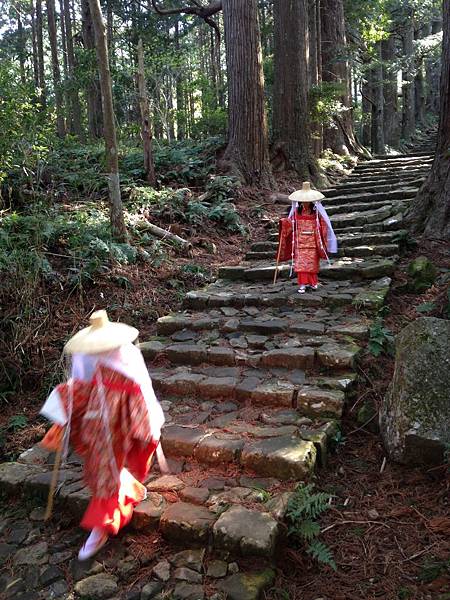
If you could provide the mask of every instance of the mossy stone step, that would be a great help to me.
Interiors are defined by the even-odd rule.
[[[369,185],[365,182],[359,182],[355,180],[353,183],[341,183],[337,188],[329,188],[322,190],[323,193],[327,199],[325,202],[337,196],[341,196],[345,193],[353,194],[354,193],[361,193],[365,191],[369,193],[373,193],[392,192],[405,187],[415,188],[416,189],[421,186],[425,179],[425,177],[416,177],[413,175],[401,181],[390,182],[388,181],[384,183],[378,179],[373,182],[373,185]]]
[[[332,257],[358,257],[389,256],[397,255],[399,251],[399,244],[387,244],[385,245],[376,245],[358,246],[344,247],[340,246],[336,255]],[[257,260],[256,261],[274,258],[274,250],[263,252],[248,252],[245,257],[247,261]]]
[[[349,279],[353,281],[360,281],[366,279],[373,279],[389,275],[393,272],[395,262],[387,258],[373,258],[369,259],[344,257],[340,259],[335,259],[330,265],[326,264],[322,265],[321,270],[321,277],[335,279]],[[260,263],[253,267],[247,263],[236,267],[222,267],[219,271],[219,275],[222,279],[252,281],[269,281],[273,280],[276,267],[274,264]],[[286,264],[278,267],[278,276],[281,278],[289,277],[291,270],[290,265]]]

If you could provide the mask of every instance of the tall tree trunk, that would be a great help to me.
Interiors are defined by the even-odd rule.
[[[114,50],[113,27],[113,11],[112,0],[107,0],[106,6],[107,12],[107,35],[108,51],[110,58],[111,67],[115,66],[114,65]]]
[[[305,180],[309,180],[311,175],[316,173],[310,153],[310,142],[308,104],[307,39],[308,9],[307,0],[275,0],[274,5],[274,81],[273,104],[273,142],[280,147],[287,158],[290,166]]]
[[[399,128],[398,107],[397,72],[393,64],[395,57],[395,39],[392,34],[387,39],[382,41],[383,77],[384,109],[383,113],[385,142],[389,147],[397,148],[399,144],[399,139],[400,133]]]
[[[143,142],[144,156],[144,167],[146,174],[147,181],[151,186],[155,186],[156,180],[153,156],[152,147],[152,132],[150,120],[150,114],[145,77],[144,62],[144,55],[142,39],[139,38],[137,53],[138,57],[138,70],[137,74],[139,98],[139,102],[141,114],[141,134]]]
[[[366,69],[365,76],[361,86],[362,98],[362,142],[363,146],[368,148],[371,147],[372,133],[372,106],[373,102],[372,95],[372,74],[371,69]]]
[[[177,128],[177,139],[182,141],[186,136],[186,113],[184,103],[183,75],[179,66],[176,76],[176,96],[177,110],[176,114]],[[177,19],[175,26],[175,42],[177,54],[180,55],[180,36],[179,27],[180,23]]]
[[[87,113],[88,119],[88,129],[90,137],[95,138],[101,138],[103,125],[102,116],[102,106],[99,82],[97,73],[91,73],[86,90]],[[95,39],[91,13],[89,4],[89,0],[81,0],[82,18],[82,30],[83,42],[85,49],[95,52]]]
[[[318,25],[317,18],[320,13],[317,8],[318,0],[309,0],[308,13],[308,33],[309,61],[308,65],[309,83],[309,88],[317,88],[319,81],[319,62],[320,58],[318,38],[319,29]],[[311,141],[313,156],[318,157],[322,151],[321,136],[321,124],[314,121],[311,125]]]
[[[96,50],[100,80],[103,113],[104,133],[108,174],[108,182],[110,201],[110,218],[112,235],[119,240],[126,240],[126,229],[123,212],[119,179],[118,152],[113,104],[111,75],[110,74],[107,42],[105,25],[103,19],[99,0],[88,0],[94,29]]]
[[[173,95],[172,76],[169,72],[166,77],[166,81],[165,92],[167,100],[167,136],[169,141],[174,140],[175,138],[175,125],[174,114]]]
[[[224,158],[232,168],[248,185],[271,186],[273,182],[269,162],[266,115],[264,104],[264,80],[258,19],[258,0],[222,0],[223,11],[228,79],[229,131],[228,143]]]
[[[344,110],[336,119],[336,129],[328,128],[324,131],[324,145],[340,155],[349,152],[362,155],[363,150],[356,140],[353,129],[353,120],[351,108],[349,84],[349,70],[346,58],[347,54],[343,0],[322,0],[321,7],[321,25],[322,81],[337,84],[342,88],[339,98]]]
[[[385,154],[384,127],[384,105],[383,74],[381,50],[381,42],[376,43],[377,58],[372,67],[373,77],[373,94],[372,117],[372,151],[377,154]]]
[[[428,111],[435,115],[439,113],[439,83],[440,65],[441,61],[439,59],[435,59],[429,62],[427,69],[427,82],[428,94],[427,105]],[[442,20],[441,15],[434,17],[431,24],[431,33],[436,34],[442,30]]]
[[[450,161],[448,157],[448,150],[450,146],[450,0],[443,0],[443,23],[444,27],[442,49],[442,64],[440,90],[440,116],[436,154],[429,177],[422,187],[414,200],[406,217],[407,222],[411,224],[414,233],[423,233],[427,238],[444,239],[450,242]]]
[[[20,76],[22,85],[26,85],[25,62],[25,43],[21,11],[21,7],[19,4],[16,8],[17,14],[17,22],[18,44],[18,52],[20,72]]]
[[[425,118],[426,93],[425,86],[424,69],[423,60],[421,57],[416,60],[416,73],[414,81],[415,93],[415,118],[416,126],[421,124],[424,122]],[[416,30],[414,36],[416,41],[422,37],[420,30]]]
[[[32,37],[32,47],[33,69],[33,78],[36,91],[39,87],[39,61],[38,57],[37,34],[36,11],[35,4],[35,0],[32,0],[31,11]]]
[[[38,60],[39,78],[40,100],[42,110],[45,110],[47,101],[46,96],[45,73],[43,42],[43,29],[42,6],[42,0],[36,0],[36,24],[37,46]]]
[[[414,79],[411,73],[411,67],[413,51],[414,31],[412,23],[409,23],[403,35],[402,41],[403,45],[403,50],[406,66],[402,71],[403,86],[402,95],[402,138],[407,141],[411,138],[415,131],[415,96]]]
[[[63,0],[63,17],[65,25],[67,52],[67,57],[69,81],[69,94],[71,110],[71,132],[77,136],[81,140],[83,140],[83,134],[81,118],[81,107],[77,82],[75,78],[75,56],[72,31],[72,24],[70,6],[70,0]]]
[[[63,112],[63,97],[60,84],[60,75],[57,42],[55,6],[55,0],[46,0],[49,36],[50,42],[53,78],[55,101],[57,120],[57,135],[62,138],[65,136],[65,126]]]

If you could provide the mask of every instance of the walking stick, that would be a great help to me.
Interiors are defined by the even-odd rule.
[[[274,275],[273,284],[275,284],[277,280],[279,263],[280,262],[281,248],[281,234],[279,237],[278,249],[277,253],[276,266]]]
[[[54,501],[54,496],[58,479],[59,470],[61,462],[63,447],[63,443],[62,440],[56,452],[55,458],[55,462],[52,474],[46,509],[44,517],[44,522],[50,519],[52,513]]]

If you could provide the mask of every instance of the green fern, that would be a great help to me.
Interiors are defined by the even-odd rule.
[[[307,549],[307,553],[309,554],[319,562],[326,565],[330,566],[334,571],[337,571],[337,567],[332,554],[331,550],[322,542],[316,539],[309,544]]]
[[[286,516],[290,522],[290,526],[288,530],[288,535],[296,537],[302,542],[306,542],[307,546],[307,553],[318,561],[331,567],[336,571],[336,566],[330,549],[322,542],[317,539],[320,534],[320,525],[315,520],[329,508],[329,502],[332,497],[330,494],[323,492],[314,492],[314,484],[300,484],[295,491],[294,495],[289,502]]]

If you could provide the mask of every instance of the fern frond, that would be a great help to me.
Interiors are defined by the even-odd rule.
[[[307,550],[308,555],[309,554],[319,562],[326,565],[330,566],[334,571],[337,571],[337,567],[332,554],[331,550],[322,542],[316,539],[314,539],[310,544]]]
[[[297,529],[298,534],[306,541],[309,542],[315,538],[320,534],[320,526],[318,523],[311,520],[304,520]]]

